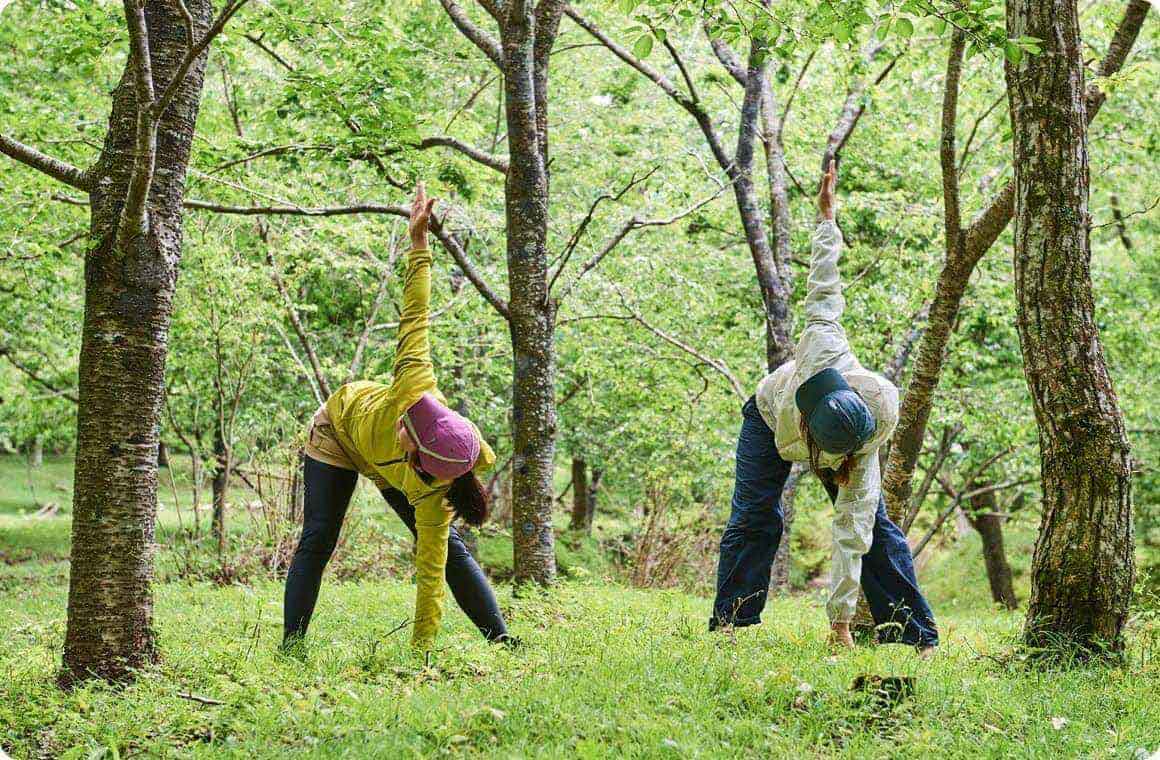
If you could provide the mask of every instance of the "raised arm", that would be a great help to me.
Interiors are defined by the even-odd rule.
[[[810,269],[807,282],[807,293],[804,305],[806,325],[798,341],[795,352],[795,360],[800,371],[807,377],[834,365],[851,349],[840,321],[845,305],[838,262],[843,244],[841,233],[834,220],[834,197],[835,173],[832,165],[823,178],[818,200],[821,219],[814,233]]]
[[[412,206],[409,227],[412,245],[407,260],[404,282],[403,303],[398,330],[398,338],[394,368],[394,388],[417,394],[436,388],[429,336],[429,324],[432,256],[427,244],[427,228],[435,198],[427,198],[423,184],[419,182]]]

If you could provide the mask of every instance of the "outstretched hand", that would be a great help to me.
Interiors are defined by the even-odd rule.
[[[836,183],[836,177],[835,162],[831,160],[825,174],[823,176],[817,200],[820,214],[823,220],[833,220],[835,211],[835,202],[834,191]]]
[[[424,182],[418,182],[416,192],[411,208],[408,226],[413,248],[418,249],[427,249],[427,232],[433,207],[437,199],[427,197]]]

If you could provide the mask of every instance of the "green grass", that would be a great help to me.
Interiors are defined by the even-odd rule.
[[[821,592],[775,599],[764,613],[765,624],[729,635],[705,631],[710,602],[696,593],[628,589],[613,582],[613,567],[594,539],[566,536],[557,544],[564,584],[516,599],[506,583],[497,588],[512,630],[524,640],[516,652],[483,643],[450,598],[438,653],[428,663],[409,650],[407,629],[391,632],[412,613],[405,530],[369,489],[360,494],[361,541],[381,571],[348,581],[328,573],[304,663],[279,656],[281,584],[274,580],[227,586],[177,580],[166,568],[173,550],[161,542],[155,616],[162,659],[127,687],[91,684],[63,693],[54,684],[63,644],[67,587],[68,501],[56,517],[33,518],[30,497],[13,495],[28,475],[10,459],[0,462],[0,552],[0,746],[14,757],[422,757],[444,755],[494,757],[1045,757],[1125,757],[1160,750],[1160,623],[1153,613],[1137,611],[1129,627],[1129,652],[1124,665],[1036,671],[1013,655],[1024,617],[991,606],[974,535],[936,553],[920,574],[940,623],[943,645],[934,660],[922,661],[904,647],[863,647],[834,657],[825,649]],[[915,677],[915,695],[892,710],[874,706],[850,687],[864,673]],[[1025,599],[1032,531],[1025,528],[1007,532],[1018,594]],[[479,539],[484,562],[501,575],[510,564],[510,542],[504,532],[487,532]],[[61,479],[71,482],[66,465],[53,461],[35,476],[46,491]],[[175,536],[176,516],[163,493],[160,536]],[[200,696],[222,704],[204,704],[180,695]],[[336,570],[368,562],[358,556]]]
[[[730,635],[706,633],[707,600],[684,594],[569,583],[549,594],[514,600],[504,588],[501,598],[524,647],[514,652],[480,642],[463,616],[454,609],[430,666],[406,648],[406,631],[386,636],[409,612],[413,590],[403,582],[327,583],[305,663],[278,657],[280,586],[269,582],[251,588],[172,584],[159,586],[156,617],[164,659],[130,686],[118,689],[93,685],[65,694],[53,686],[63,632],[63,588],[39,588],[17,593],[5,626],[0,691],[0,742],[15,756],[90,757],[103,748],[113,756],[272,757],[403,757],[448,754],[500,757],[748,757],[757,756],[1132,757],[1136,749],[1160,746],[1160,674],[1153,654],[1142,647],[1144,631],[1134,631],[1130,664],[1121,668],[1092,667],[1060,672],[1032,672],[1005,659],[1022,620],[1015,614],[941,615],[944,649],[928,663],[901,647],[866,648],[832,658],[823,646],[824,615],[816,599],[777,599],[766,612],[766,624]],[[890,712],[861,703],[849,686],[859,673],[915,676],[915,696]],[[208,706],[179,696],[182,692],[223,702]]]

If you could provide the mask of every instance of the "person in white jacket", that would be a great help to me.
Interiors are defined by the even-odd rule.
[[[771,565],[783,532],[781,493],[793,462],[807,462],[821,479],[834,504],[831,580],[827,611],[831,626],[831,643],[853,646],[849,626],[857,604],[859,586],[864,590],[882,642],[908,643],[928,653],[939,643],[932,611],[919,589],[907,540],[886,514],[881,489],[879,454],[898,422],[898,389],[886,378],[864,368],[852,352],[840,320],[845,306],[838,264],[843,239],[834,219],[835,171],[832,164],[824,176],[818,199],[821,220],[814,234],[805,305],[806,326],[796,346],[794,358],[764,378],[745,406],[737,449],[735,486],[730,517],[721,541],[716,595],[710,629],[758,624],[769,588]]]

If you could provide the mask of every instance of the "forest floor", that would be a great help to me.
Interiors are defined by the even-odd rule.
[[[18,472],[0,470],[0,744],[12,757],[399,757],[453,755],[499,757],[927,757],[1153,757],[1160,747],[1160,622],[1145,613],[1133,616],[1125,664],[1047,670],[1030,666],[1015,650],[1023,613],[999,611],[990,606],[973,539],[939,553],[922,571],[944,642],[935,658],[923,662],[907,647],[864,647],[835,656],[824,645],[824,613],[819,594],[777,598],[766,609],[763,625],[723,635],[705,631],[709,600],[679,591],[626,589],[598,571],[579,572],[553,590],[514,598],[509,584],[499,586],[501,602],[523,646],[513,651],[481,642],[464,616],[450,603],[439,651],[427,662],[409,650],[406,621],[413,602],[413,587],[403,579],[386,576],[325,583],[305,662],[279,656],[281,585],[272,579],[229,585],[174,579],[157,583],[155,617],[162,659],[127,687],[89,685],[65,694],[53,686],[63,640],[67,589],[67,515],[39,518]],[[861,675],[913,678],[914,693],[891,706],[851,687]],[[50,482],[40,501],[67,475],[67,464],[50,461],[37,476]],[[163,511],[162,528],[176,517]]]

